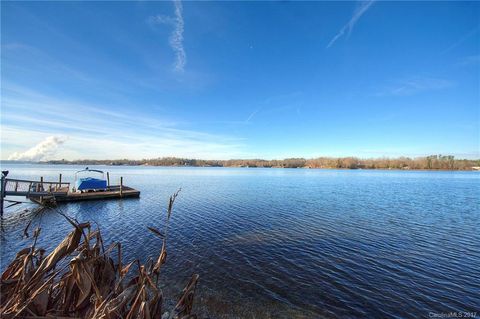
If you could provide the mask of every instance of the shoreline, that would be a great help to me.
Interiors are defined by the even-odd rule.
[[[45,162],[28,162],[6,161],[0,161],[0,164],[26,164],[49,165],[68,165],[72,166],[77,165],[77,166],[90,165],[100,166],[117,167],[155,167],[178,168],[234,168],[257,169],[301,169],[324,170],[344,170],[353,171],[357,170],[378,171],[418,171],[437,172],[435,171],[444,172],[480,172],[480,168],[451,169],[441,168],[382,168],[359,167],[357,168],[333,167],[309,167],[307,166],[299,167],[265,166],[228,166],[196,165],[161,165],[139,164],[113,164],[89,162]]]

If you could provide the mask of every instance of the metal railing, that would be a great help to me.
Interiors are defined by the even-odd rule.
[[[6,178],[4,183],[5,187],[3,191],[4,195],[13,195],[11,196],[20,195],[18,196],[27,195],[43,195],[55,192],[67,192],[70,187],[70,183],[62,182],[46,182],[41,180],[37,181],[14,179],[10,179]]]

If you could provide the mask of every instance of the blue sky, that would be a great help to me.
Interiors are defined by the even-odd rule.
[[[211,159],[340,156],[378,157],[385,156],[420,156],[439,153],[471,158],[479,158],[480,120],[480,2],[269,2],[6,2],[1,2],[1,159],[148,158],[170,156]]]

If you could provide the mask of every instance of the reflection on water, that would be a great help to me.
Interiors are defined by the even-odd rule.
[[[213,318],[341,318],[361,317],[376,318],[394,317],[403,318],[428,317],[429,312],[480,311],[480,208],[480,175],[474,172],[350,171],[293,169],[165,168],[143,167],[108,167],[113,180],[123,175],[126,184],[142,191],[140,199],[71,203],[58,207],[65,213],[81,221],[92,221],[100,226],[106,241],[122,241],[127,259],[155,257],[160,247],[159,241],[146,230],[146,226],[161,227],[169,195],[182,188],[173,213],[168,248],[169,253],[164,275],[167,280],[166,293],[171,296],[179,293],[193,271],[201,275],[196,307],[203,315]],[[0,253],[3,268],[19,249],[29,244],[29,240],[22,237],[24,228],[34,214],[34,204],[23,204],[9,209],[2,222]],[[53,211],[46,211],[34,218],[34,225],[40,224],[43,229],[39,245],[50,248],[59,242],[71,227],[66,221]],[[24,178],[44,176],[45,180],[56,180],[60,172],[67,181],[80,166],[6,165],[11,177]]]

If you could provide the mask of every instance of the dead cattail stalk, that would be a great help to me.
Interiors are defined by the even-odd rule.
[[[137,259],[123,266],[122,259],[122,247],[120,243],[113,243],[105,250],[100,230],[92,231],[89,223],[81,223],[61,213],[72,225],[74,229],[51,253],[45,256],[44,250],[36,247],[37,239],[40,233],[39,227],[34,231],[32,247],[20,250],[1,276],[0,317],[5,318],[96,318],[100,319],[127,318],[162,319],[163,294],[158,285],[160,269],[166,260],[166,242],[168,225],[178,191],[170,197],[163,233],[152,227],[147,228],[163,241],[156,263],[142,265]],[[194,294],[199,275],[194,275],[184,290],[182,296],[173,310],[169,312],[169,319],[194,318],[191,314]],[[135,263],[138,271],[130,280],[126,282],[127,274]],[[117,247],[118,259],[116,265],[109,254]]]

